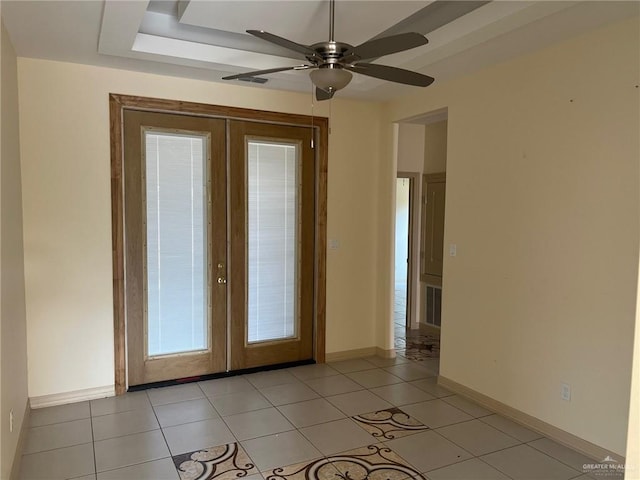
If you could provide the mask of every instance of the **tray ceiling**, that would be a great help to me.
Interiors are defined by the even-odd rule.
[[[245,33],[247,29],[264,30],[305,45],[328,40],[328,2],[315,0],[276,0],[228,1],[182,0],[178,1],[114,0],[57,1],[3,0],[2,11],[6,26],[19,56],[33,57],[100,65],[217,81],[226,75],[253,70],[298,65],[303,59],[295,53],[270,44]],[[472,1],[336,0],[336,40],[356,45],[372,38],[414,30],[427,36],[429,44],[415,49],[381,58],[376,62],[417,71],[435,77],[437,82],[452,78],[566,38],[602,24],[639,14],[639,2],[576,1]],[[356,74],[352,83],[339,96],[384,100],[409,92],[415,87],[392,84]],[[307,72],[288,71],[267,76],[268,82],[255,87],[310,91],[311,83]]]

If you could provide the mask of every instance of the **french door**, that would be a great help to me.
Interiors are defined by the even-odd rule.
[[[312,358],[314,251],[314,179],[315,171],[310,129],[251,122],[230,121],[230,253],[232,260],[230,295],[230,366],[232,370]]]
[[[175,114],[125,110],[123,131],[125,298],[128,385],[135,385],[313,358],[315,201],[315,158],[309,128]]]

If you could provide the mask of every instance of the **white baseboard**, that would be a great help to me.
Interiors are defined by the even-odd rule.
[[[30,404],[32,409],[36,409],[45,407],[54,406],[84,401],[97,399],[114,396],[115,394],[115,388],[113,384],[108,386],[98,387],[74,391],[40,396],[34,397],[30,397]]]
[[[462,396],[472,400],[490,410],[541,434],[557,442],[598,461],[610,457],[620,464],[624,464],[626,460],[622,456],[590,442],[541,420],[458,383],[443,376],[438,376],[438,384]]]
[[[385,350],[378,347],[368,347],[366,348],[357,349],[335,352],[330,352],[326,353],[325,360],[327,362],[332,362],[353,359],[374,356],[378,356],[384,358],[395,358],[395,349]]]

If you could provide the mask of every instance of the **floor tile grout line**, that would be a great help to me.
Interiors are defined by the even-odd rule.
[[[152,406],[152,410],[156,419],[157,422],[166,447],[172,462],[173,462],[173,455],[164,431],[160,423],[157,413],[153,407],[153,404]],[[149,397],[149,401],[151,402],[151,400]],[[147,395],[148,397],[148,392]]]
[[[434,429],[433,431],[440,436],[446,440],[452,443],[465,451],[471,455],[475,458],[479,458],[482,456],[489,455],[494,453],[499,452],[523,445],[524,443],[516,439],[519,443],[488,452],[480,455],[477,455],[465,448],[461,445],[453,440],[448,438],[436,430]],[[452,425],[447,425],[439,428],[444,428]],[[456,425],[458,424],[451,424]]]
[[[93,456],[93,470],[94,478],[98,479],[97,478],[97,461],[95,443],[95,438],[93,426],[93,416],[91,415],[92,409],[91,403],[89,403],[90,421],[91,431],[92,443],[91,441],[92,446]]]
[[[218,415],[218,418],[222,418],[222,416],[221,412],[219,412],[213,403],[212,399],[208,397],[204,391],[203,390],[200,384],[198,382],[198,386],[202,392],[204,396],[204,397],[211,406],[216,414]],[[163,428],[162,426],[161,424],[161,428]],[[159,418],[158,421],[159,423]]]
[[[482,417],[478,417],[477,419],[499,431],[521,442],[522,443],[526,443],[541,439],[542,438],[548,438],[543,435],[537,438],[528,441],[524,441],[518,438],[514,435],[499,428],[483,420],[494,415],[498,417],[503,418],[513,423],[519,427],[532,432],[536,434],[541,435],[539,433],[524,426],[519,423],[512,420],[497,413],[493,412],[492,414]]]
[[[60,421],[56,421],[39,425],[32,425],[31,419],[27,428],[29,430],[34,429],[32,428],[46,427],[63,423],[67,423],[72,421],[83,420],[89,418],[91,418],[91,414],[89,414],[89,417],[84,417],[74,418],[66,420]],[[86,402],[90,406],[90,401],[82,401],[84,402],[73,403],[61,405],[57,405],[60,406],[75,405],[80,406]],[[32,412],[36,412],[39,410],[50,408],[56,408],[57,406],[51,407],[45,407],[34,409],[32,409]],[[32,416],[35,413],[31,413]]]
[[[462,446],[449,439],[443,435],[438,432],[434,429],[430,427],[433,432],[442,438],[451,443],[455,445],[470,455],[474,458],[477,456]],[[437,427],[440,428],[444,428],[444,426],[442,427]],[[457,425],[455,424],[450,424],[453,425]],[[463,422],[459,422],[457,423],[461,423]]]
[[[579,454],[588,459],[597,463],[599,460],[595,458],[588,457],[588,456],[582,453],[565,446],[548,437],[544,436],[543,437],[525,442],[522,443],[534,449],[539,452],[551,457],[564,464],[572,468],[574,468],[568,464],[546,452],[530,444],[542,439],[547,439],[575,453]]]
[[[506,433],[490,424],[483,422],[482,423],[488,427],[517,441],[519,446],[521,444],[525,444],[528,443],[524,441]],[[439,429],[446,428],[450,426],[459,425],[463,423],[466,423],[474,421],[481,421],[480,418],[472,418],[472,419],[441,426],[435,428]]]
[[[514,477],[512,477],[495,466],[492,465],[479,456],[475,457],[475,458],[501,473],[507,477],[513,480],[514,480]]]
[[[91,441],[87,442],[71,445],[53,448],[51,449],[45,450],[29,453],[24,453],[20,456],[23,457],[28,457],[41,454],[52,452],[59,450],[70,448],[77,447],[84,445],[88,445],[92,443]]]
[[[34,455],[41,454],[58,450],[69,448],[77,447],[83,445],[87,445],[91,443],[92,443],[92,441],[88,441],[86,442],[76,443],[68,445],[64,445],[53,448],[48,448],[43,450],[39,450],[34,452],[24,453],[21,456],[21,457]],[[82,419],[85,420],[87,419]]]
[[[431,472],[441,469],[450,467],[454,465],[462,463],[466,461],[472,460],[474,457],[466,459],[453,461],[453,462],[427,471],[421,472],[421,475],[427,476],[428,478],[428,473]]]
[[[102,474],[108,472],[112,472],[114,471],[137,466],[151,463],[166,459],[172,460],[172,456],[170,455],[168,456],[167,456],[155,459],[147,460],[141,462],[128,465],[111,468],[104,470],[102,470],[99,472],[96,471],[95,475],[97,476],[98,473]]]
[[[120,411],[116,411],[102,414],[93,414],[93,410],[91,408],[91,418],[95,418],[104,416],[117,414],[146,409],[146,408],[139,408],[125,409]],[[93,403],[102,400],[114,400],[122,397],[119,396],[113,396],[111,397],[107,397],[93,400],[89,401],[92,408],[93,408]],[[153,407],[150,402],[145,390],[140,392],[127,392],[124,394],[139,393],[144,393],[144,395],[147,399],[149,409]]]
[[[576,472],[578,472],[578,476],[585,474],[585,472],[580,472],[571,466],[550,455],[545,452],[542,452],[538,450],[524,442],[520,441],[519,444],[508,447],[494,451],[486,453],[476,457],[496,469],[508,476],[508,475],[486,461],[482,457],[490,455],[497,453],[514,448],[519,447],[526,446],[534,450],[567,467]],[[575,476],[570,478],[576,478]]]
[[[383,445],[403,460],[408,465],[421,475],[425,475],[425,472],[422,472],[417,466],[387,444],[387,442],[381,442]],[[439,468],[443,468],[444,466],[443,467],[439,467]],[[456,463],[458,462],[453,462]],[[444,465],[447,466],[449,465]]]
[[[416,402],[404,405],[405,407],[414,406],[430,402],[433,402],[439,400],[444,402],[444,400],[442,399],[447,397],[437,397],[432,399],[426,400],[420,402]],[[450,404],[447,402],[445,402],[449,406],[454,408],[467,415],[471,416],[471,415]],[[472,417],[472,419],[474,418],[476,417]],[[429,392],[424,392],[427,393]],[[461,422],[456,422],[459,423]],[[440,427],[435,427],[438,428]]]
[[[586,474],[586,472],[581,472],[570,465],[555,457],[530,445],[529,446],[529,442],[523,442],[522,445],[524,445],[532,449],[537,452],[546,456],[562,464],[575,471],[580,472],[580,474]],[[535,441],[540,439],[535,439],[537,440],[531,440],[531,442]],[[544,438],[549,438],[547,437],[541,437]],[[581,452],[577,452],[575,453],[579,453]]]
[[[139,435],[156,431],[162,429],[158,421],[158,427],[146,430],[133,432],[106,438],[96,439],[94,438],[93,442],[96,443],[103,442],[120,438],[129,437],[135,435]],[[153,412],[157,422],[157,417],[154,410]],[[129,411],[127,412],[117,412],[120,413],[129,413],[133,411]],[[137,410],[132,410],[135,411]]]

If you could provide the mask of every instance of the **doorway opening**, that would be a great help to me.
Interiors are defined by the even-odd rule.
[[[411,233],[411,207],[412,179],[400,176],[396,179],[395,228],[395,258],[394,262],[395,266],[394,271],[394,328],[406,328],[410,327],[409,301],[409,276]]]
[[[392,291],[394,311],[392,320],[395,352],[400,356],[438,366],[440,351],[440,327],[447,321],[441,314],[444,249],[444,224],[448,111],[444,109],[404,120],[396,126],[397,161],[394,198],[395,227],[395,280]]]

